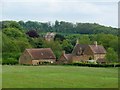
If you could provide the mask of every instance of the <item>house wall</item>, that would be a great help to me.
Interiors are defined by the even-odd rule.
[[[62,55],[59,60],[58,63],[59,64],[68,63],[68,60]]]
[[[55,59],[42,59],[38,60],[32,60],[32,65],[38,65],[44,63],[44,62],[55,63]]]
[[[79,56],[73,56],[72,58],[72,62],[85,62],[87,59],[88,61],[90,57],[93,58],[93,55],[83,55]]]
[[[20,57],[19,60],[19,64],[32,64],[32,59],[28,52],[27,53],[26,49]]]
[[[105,58],[105,55],[107,54],[94,54],[94,60],[97,60],[99,58]]]

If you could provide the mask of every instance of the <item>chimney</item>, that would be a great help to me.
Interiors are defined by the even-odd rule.
[[[76,43],[77,44],[79,44],[79,40],[77,38]]]
[[[94,44],[97,48],[97,41],[94,41]]]
[[[62,51],[62,55],[65,55],[65,51]]]

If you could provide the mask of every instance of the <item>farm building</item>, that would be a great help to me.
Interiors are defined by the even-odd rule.
[[[54,40],[54,38],[56,34],[57,33],[51,32],[53,33],[48,32],[45,36],[45,40],[48,41]]]
[[[60,64],[65,63],[66,65],[69,61],[70,63],[71,57],[72,59],[72,54],[65,54],[65,51],[63,51],[61,56],[60,57],[60,58],[58,62]]]
[[[45,63],[54,63],[56,60],[56,58],[53,52],[50,48],[38,48],[36,49],[26,49],[20,57],[19,60],[19,64],[24,64],[37,65]]]
[[[105,58],[106,52],[105,48],[101,45],[97,45],[97,41],[95,41],[93,45],[87,45],[79,44],[78,40],[71,54],[65,54],[65,52],[63,53],[62,54],[58,62],[61,63],[65,63],[80,62],[88,62],[88,60],[95,60],[97,64],[98,63],[105,63]]]

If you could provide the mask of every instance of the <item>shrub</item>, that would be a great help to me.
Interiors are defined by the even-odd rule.
[[[6,65],[13,65],[18,64],[18,61],[13,58],[9,58],[4,60],[3,58],[2,65],[8,64]]]
[[[119,63],[115,64],[96,64],[84,63],[74,63],[72,64],[68,64],[68,65],[81,66],[94,67],[120,67],[120,64]]]

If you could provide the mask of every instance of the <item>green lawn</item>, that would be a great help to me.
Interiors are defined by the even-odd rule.
[[[0,90],[1,90],[2,86],[2,65],[0,65]]]
[[[4,66],[2,67],[3,71],[3,78],[2,87],[5,88],[117,88],[118,86],[118,68],[99,68],[87,67],[69,66]]]

